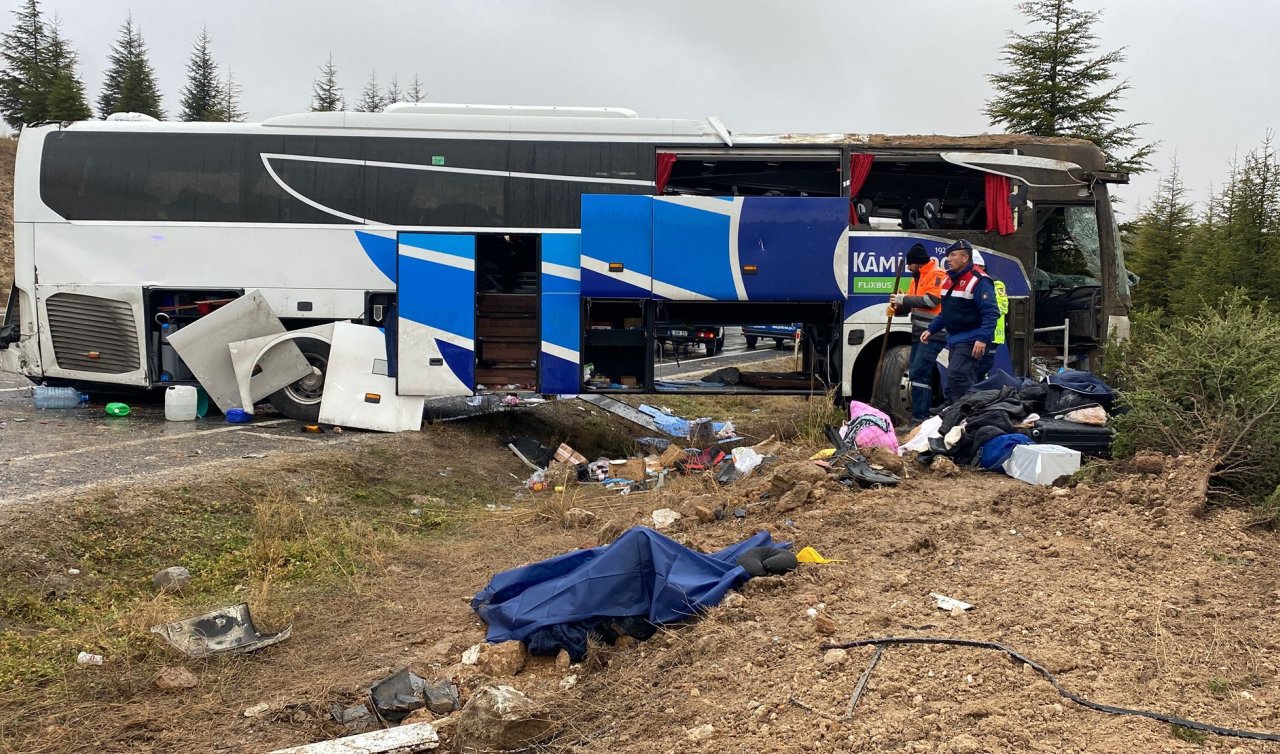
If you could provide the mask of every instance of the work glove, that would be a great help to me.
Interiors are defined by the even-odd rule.
[[[899,293],[890,295],[890,303],[896,307],[899,307],[903,305],[905,294]]]

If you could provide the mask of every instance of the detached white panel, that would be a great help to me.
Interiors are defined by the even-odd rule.
[[[299,330],[229,343],[228,347],[241,401],[244,406],[250,406],[310,373],[312,368],[294,341],[297,337],[313,336],[328,343],[332,340],[332,323]],[[254,375],[254,367],[262,364],[263,369]]]
[[[169,342],[219,409],[225,412],[231,408],[243,408],[252,413],[252,405],[242,405],[241,393],[229,347],[231,343],[285,333],[285,328],[262,295],[256,289],[169,335]],[[303,367],[307,364],[295,346],[291,353],[284,349],[276,349],[259,362],[264,374],[270,374],[277,370],[296,373],[298,365],[294,358],[301,359]],[[298,378],[294,376],[283,385]]]
[[[397,396],[395,379],[387,376],[387,355],[385,334],[379,328],[343,322],[334,323],[332,341],[319,417],[322,423],[379,431],[396,432],[421,429],[424,403],[424,396]]]
[[[1015,445],[1012,454],[1003,466],[1006,473],[1013,478],[1032,484],[1049,485],[1061,476],[1072,474],[1081,467],[1081,454],[1077,451],[1062,446],[1049,444]]]

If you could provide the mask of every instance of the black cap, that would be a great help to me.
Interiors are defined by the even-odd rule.
[[[923,244],[915,243],[908,251],[906,255],[906,264],[925,264],[931,259]]]

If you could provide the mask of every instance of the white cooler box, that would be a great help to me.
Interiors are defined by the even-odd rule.
[[[1081,452],[1058,445],[1044,444],[1015,445],[1012,455],[1003,464],[1004,471],[1011,477],[1031,484],[1048,485],[1061,476],[1073,474],[1081,467]]]

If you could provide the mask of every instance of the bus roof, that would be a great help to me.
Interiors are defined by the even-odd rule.
[[[648,140],[678,145],[850,147],[876,151],[1009,151],[1070,160],[1088,169],[1101,168],[1105,160],[1100,150],[1088,140],[1013,134],[949,135],[902,135],[851,133],[790,133],[768,134],[732,133],[714,116],[703,119],[643,118],[627,108],[448,104],[444,103],[396,103],[383,112],[309,112],[271,117],[260,123],[194,123],[123,119],[76,122],[73,127],[79,130],[218,133],[272,130],[303,132],[322,130],[361,132],[367,134],[416,134],[456,137],[465,136],[526,139],[560,136],[574,140]]]

